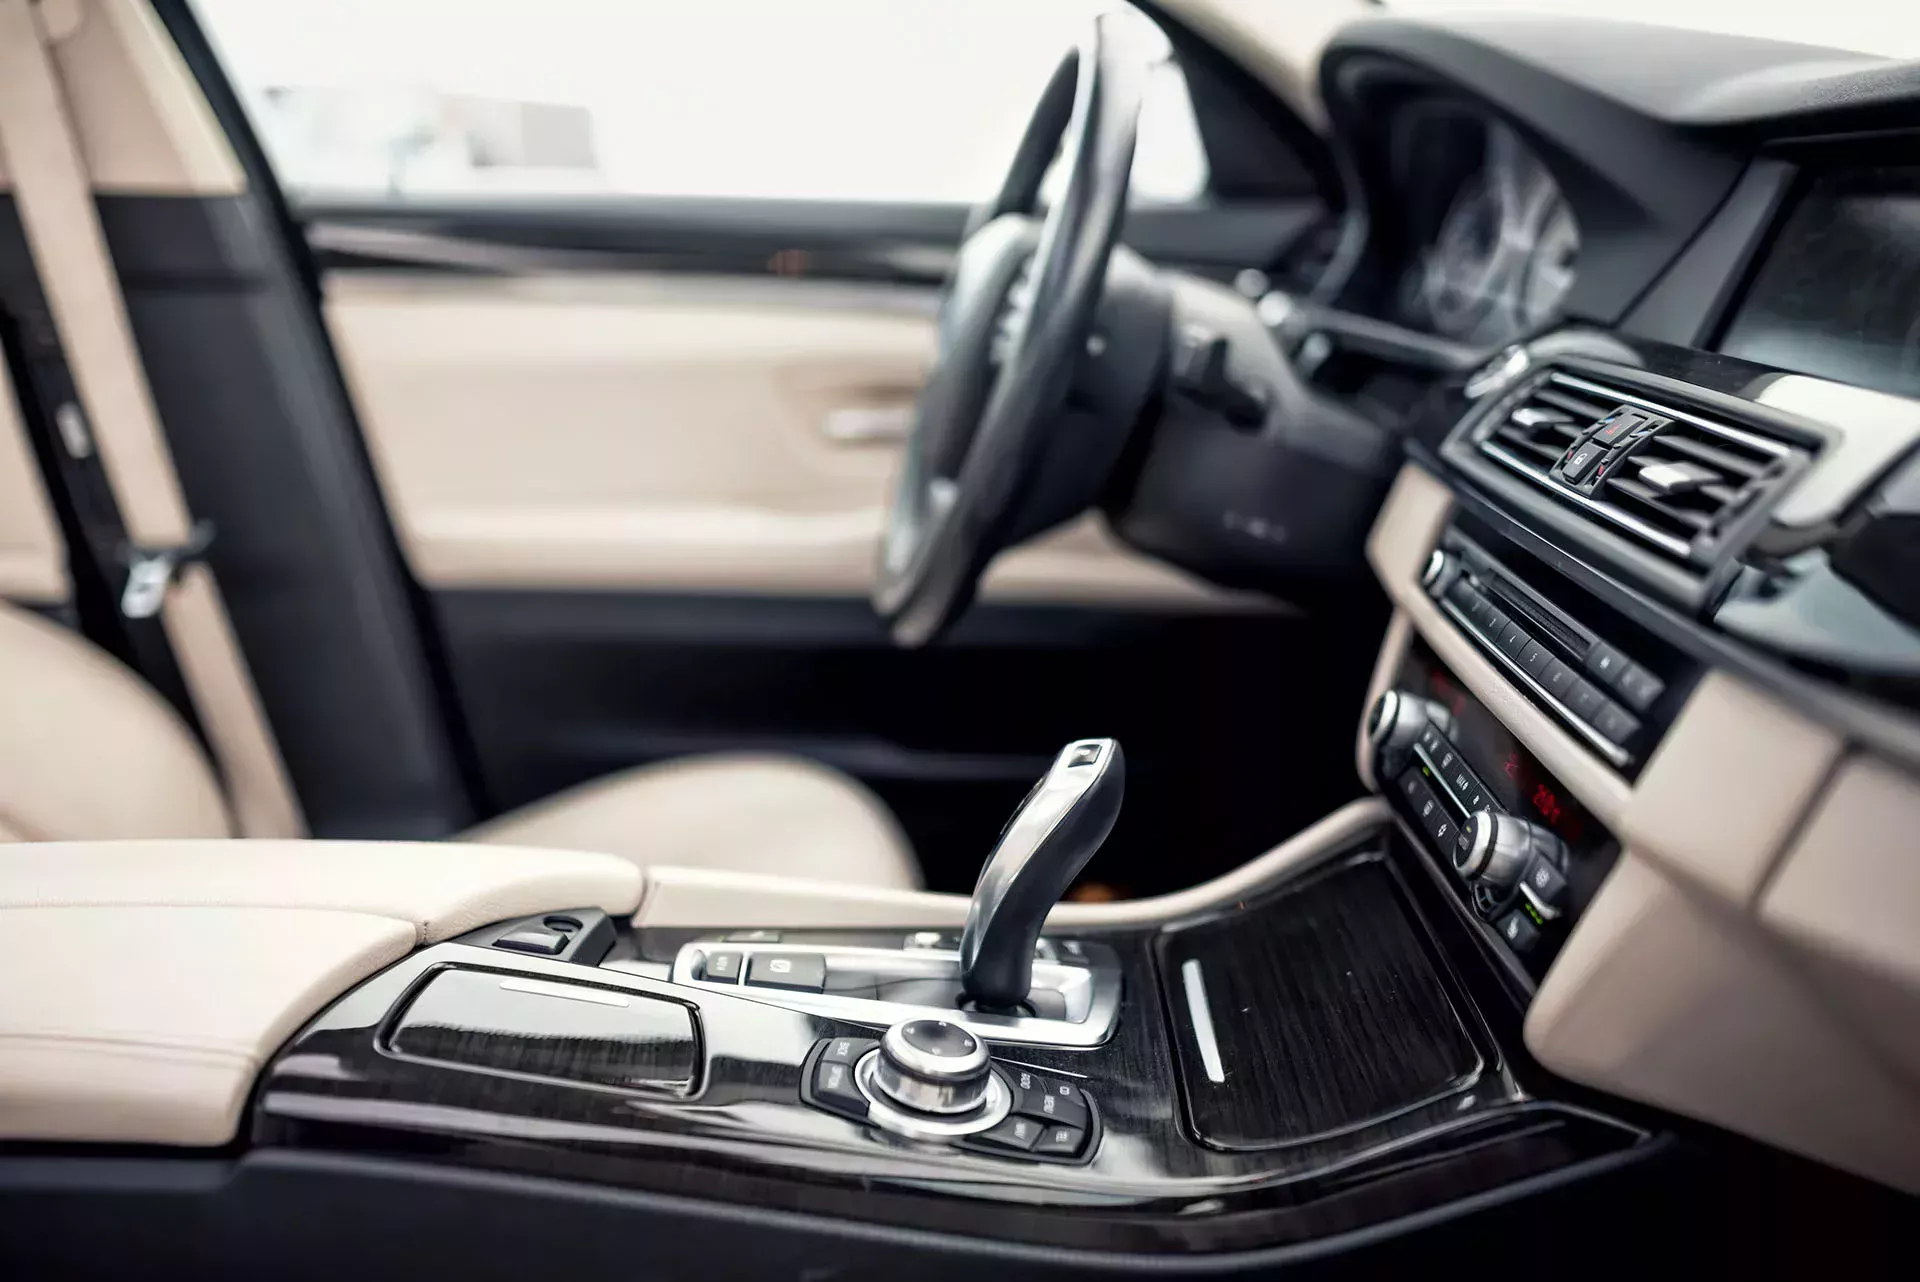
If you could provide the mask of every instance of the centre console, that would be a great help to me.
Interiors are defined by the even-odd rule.
[[[247,1126],[253,1150],[303,1159],[353,1155],[694,1199],[701,1207],[803,1212],[848,1242],[866,1228],[934,1230],[1025,1252],[1130,1252],[1136,1264],[1169,1254],[1283,1252],[1631,1158],[1648,1147],[1644,1128],[1559,1095],[1521,1050],[1522,1005],[1474,932],[1489,923],[1435,876],[1424,829],[1394,826],[1372,801],[1252,863],[1251,873],[1107,915],[1051,911],[1054,897],[1106,836],[1124,775],[1118,745],[1092,739],[1069,745],[1008,825],[971,902],[952,900],[952,925],[797,927],[770,921],[658,926],[579,908],[497,922],[409,955],[325,1010],[286,1044],[264,1071]],[[1465,705],[1449,708],[1437,669],[1395,696],[1480,752]],[[1415,734],[1404,769],[1448,769],[1447,749]]]

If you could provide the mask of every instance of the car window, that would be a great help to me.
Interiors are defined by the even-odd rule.
[[[289,195],[514,197],[605,194],[967,203],[992,193],[1048,75],[1094,13],[1114,8],[1112,0],[552,0],[538,3],[424,0],[197,0],[195,7]],[[1207,163],[1183,80],[1170,61],[1160,68],[1144,110],[1134,175],[1134,198],[1147,202],[1192,201],[1207,188]]]

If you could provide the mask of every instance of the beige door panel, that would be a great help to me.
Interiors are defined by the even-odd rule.
[[[893,292],[807,282],[613,276],[518,280],[347,276],[330,281],[324,310],[412,570],[429,586],[699,590],[806,595],[864,595],[869,586],[905,415],[932,359],[935,339],[931,307]],[[988,595],[1202,608],[1243,603],[1123,548],[1102,527],[1086,519],[1001,559],[986,583]]]

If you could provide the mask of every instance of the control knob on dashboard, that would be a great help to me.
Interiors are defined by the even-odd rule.
[[[1499,891],[1507,891],[1524,880],[1531,899],[1544,911],[1556,914],[1563,894],[1567,852],[1563,841],[1549,829],[1507,814],[1484,809],[1474,812],[1455,847],[1453,859],[1456,870],[1465,878],[1479,881]]]
[[[881,1040],[878,1057],[872,1068],[871,1084],[893,1104],[921,1113],[946,1114],[966,1113],[979,1107],[986,1098],[990,1082],[990,1061],[986,1045],[958,1024],[938,1019],[922,1018],[903,1022],[890,1027]]]
[[[1442,704],[1398,690],[1388,690],[1378,697],[1369,715],[1367,729],[1382,776],[1395,775],[1404,767],[1423,731],[1430,728],[1442,736],[1451,737],[1455,731],[1452,715]]]

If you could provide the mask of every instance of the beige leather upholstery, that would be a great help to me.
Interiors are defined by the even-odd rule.
[[[23,611],[0,606],[0,835],[33,842],[93,838],[226,837],[232,829],[220,789],[195,739],[168,704],[126,667],[66,629]]]
[[[517,280],[449,273],[340,278],[330,281],[324,312],[404,550],[415,576],[431,586],[726,591],[760,594],[864,596],[870,588],[900,439],[835,428],[844,413],[892,415],[903,427],[935,349],[931,298],[817,281],[611,276],[580,272]],[[1183,610],[1272,609],[1259,595],[1226,592],[1128,549],[1091,515],[998,557],[981,585],[983,598],[1105,603]]]
[[[62,29],[72,41],[120,20],[101,10],[89,11],[76,31],[22,0],[0,0],[0,142],[14,185],[13,198],[52,321],[73,377],[91,441],[131,541],[154,548],[185,544],[193,524],[139,354],[99,218],[83,133],[70,116],[70,104],[81,90],[46,45]],[[253,836],[301,836],[306,828],[285,769],[208,566],[192,565],[162,600],[160,615],[198,719],[227,781],[229,806],[238,830]],[[170,74],[198,98],[176,56]],[[130,31],[155,20],[147,14],[130,19]]]
[[[132,672],[76,634],[28,613],[0,605],[0,842],[228,836],[234,829],[221,790],[197,742],[168,705]],[[805,759],[766,754],[687,758],[617,774],[501,817],[466,835],[470,841],[613,853],[641,866],[660,863],[801,875],[822,880],[908,890],[919,885],[918,865],[888,810],[859,782]]]
[[[646,867],[671,865],[755,873],[778,873],[879,888],[912,889],[920,885],[918,867],[907,841],[885,807],[857,782],[820,764],[786,756],[730,754],[680,759],[611,776],[518,810],[464,834],[463,841],[612,852]]]
[[[244,176],[225,135],[151,5],[144,0],[37,0],[41,21],[49,35],[77,134],[96,188],[102,192],[178,196],[224,196],[244,190]],[[4,159],[0,156],[0,190],[9,182]]]
[[[643,876],[632,862],[608,855],[435,844],[280,841],[185,841],[25,845],[0,850],[0,1042],[0,1138],[215,1145],[233,1140],[244,1100],[263,1061],[321,1007],[419,944],[437,942],[495,920],[573,907],[629,915],[640,902]]]
[[[300,910],[113,908],[0,911],[0,963],[12,977],[40,974],[40,982],[13,982],[0,1008],[0,1139],[213,1145],[233,1139],[242,1105],[265,1058],[326,1003],[411,949],[414,934],[403,921],[361,914]]]

